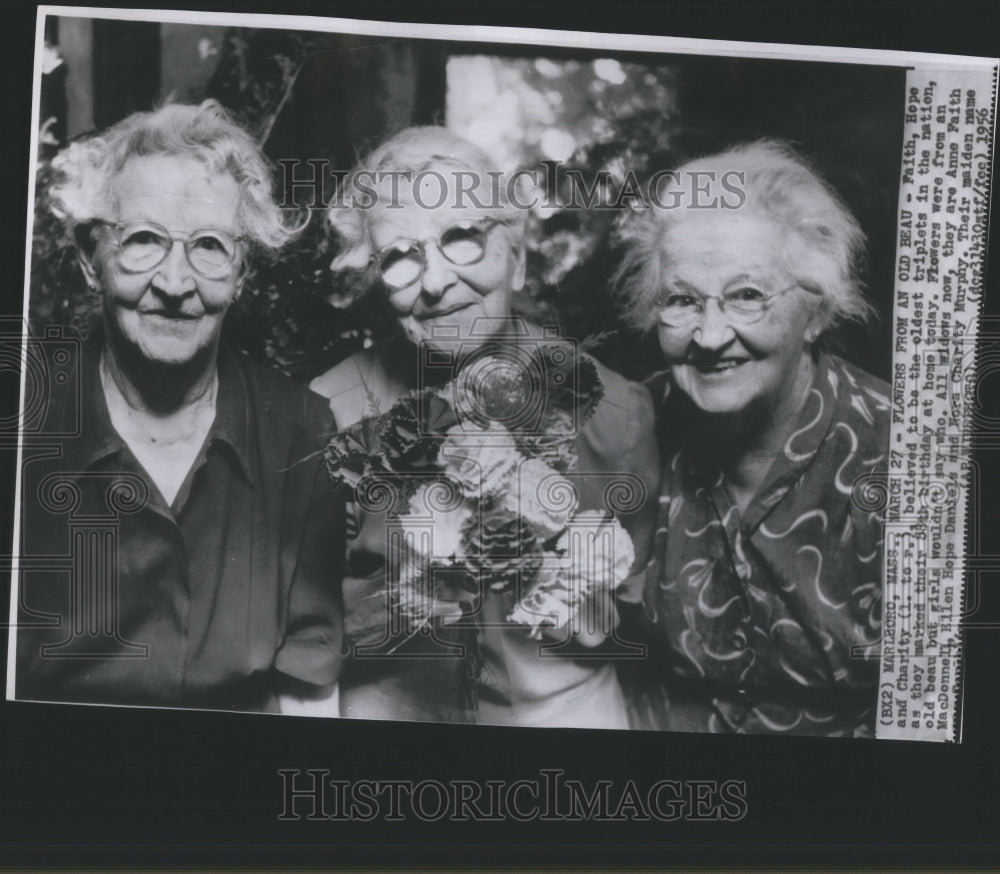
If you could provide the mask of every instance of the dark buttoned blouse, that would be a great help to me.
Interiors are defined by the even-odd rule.
[[[327,407],[317,396],[223,347],[220,353],[216,420],[171,507],[111,424],[98,374],[99,342],[86,344],[81,361],[68,383],[69,395],[80,387],[80,426],[75,436],[57,440],[34,438],[26,442],[22,470],[21,565],[17,638],[16,698],[21,699],[275,711],[279,693],[292,681],[322,686],[337,680],[341,656],[341,583],[344,548],[344,511],[316,455],[333,426]],[[60,421],[73,406],[68,396],[49,401],[48,434],[73,429]]]

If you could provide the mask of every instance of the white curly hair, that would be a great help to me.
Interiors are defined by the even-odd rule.
[[[331,271],[363,270],[368,266],[372,251],[368,223],[377,212],[373,200],[385,195],[384,189],[371,183],[382,174],[409,174],[415,181],[422,174],[436,174],[446,193],[451,195],[468,194],[468,189],[462,189],[460,178],[479,182],[475,187],[483,196],[478,199],[488,206],[492,216],[507,227],[515,244],[523,240],[527,212],[513,201],[525,202],[523,189],[517,176],[499,172],[495,164],[483,150],[459,135],[441,126],[418,126],[404,129],[376,147],[353,168],[346,178],[335,202],[327,212],[327,219],[340,244],[340,251],[331,265]],[[448,191],[448,173],[457,187]]]
[[[304,223],[298,223],[279,208],[274,199],[274,185],[271,167],[251,135],[215,100],[206,100],[199,105],[168,104],[151,111],[134,113],[101,133],[72,143],[52,160],[55,178],[48,191],[52,210],[62,221],[70,237],[94,219],[113,219],[112,195],[114,180],[129,160],[139,157],[162,155],[191,155],[202,161],[211,172],[230,175],[239,186],[240,198],[237,213],[241,233],[265,251],[275,252],[302,230]]]
[[[709,186],[698,193],[703,202],[720,194],[733,204],[733,187],[738,183],[746,198],[738,209],[773,222],[785,231],[785,244],[779,256],[786,270],[804,286],[820,294],[823,331],[849,320],[868,322],[875,310],[865,298],[860,276],[865,254],[865,238],[862,229],[837,192],[791,144],[780,140],[762,139],[683,164],[672,176],[679,187],[691,173],[705,171]],[[665,239],[669,230],[688,216],[705,216],[710,210],[684,205],[680,196],[650,207],[635,211],[620,233],[626,254],[614,278],[626,323],[641,331],[655,325],[655,313],[662,291],[662,278],[671,256]]]

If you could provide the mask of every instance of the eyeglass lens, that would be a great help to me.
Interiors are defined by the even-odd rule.
[[[168,255],[173,245],[174,239],[166,229],[150,223],[126,225],[120,232],[120,249],[124,268],[136,271],[145,271],[158,266]],[[211,229],[197,230],[183,241],[188,260],[196,271],[207,278],[219,278],[227,273],[236,255],[236,240],[224,231]]]
[[[418,280],[422,274],[426,263],[424,248],[426,244],[415,241],[399,241],[401,242],[380,253],[377,259],[378,268],[385,283],[392,288],[403,288]],[[445,230],[436,242],[441,253],[449,262],[461,266],[468,266],[479,261],[484,253],[489,228],[481,225],[456,225]]]
[[[753,287],[744,287],[727,292],[716,299],[721,311],[731,320],[740,324],[750,324],[759,320],[767,310],[772,296],[768,297],[764,293]],[[658,311],[659,317],[664,324],[675,327],[686,327],[696,322],[704,313],[708,298],[685,292],[672,292]]]

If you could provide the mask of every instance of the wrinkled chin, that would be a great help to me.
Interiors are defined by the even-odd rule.
[[[699,410],[710,415],[727,416],[731,415],[738,416],[748,412],[754,406],[753,399],[747,395],[716,391],[704,391],[700,390],[688,393]]]
[[[740,415],[749,412],[760,403],[761,387],[751,372],[720,378],[706,377],[690,366],[682,365],[674,369],[675,383],[703,413],[715,415]],[[740,365],[744,368],[753,368],[753,363]]]
[[[199,371],[209,366],[216,353],[218,342],[218,324],[205,319],[184,323],[162,324],[133,312],[105,314],[105,341],[111,346],[117,361],[136,382],[152,379],[170,381],[183,378],[184,374]]]

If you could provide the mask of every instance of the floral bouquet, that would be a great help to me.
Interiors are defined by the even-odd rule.
[[[387,600],[412,633],[438,617],[447,621],[459,618],[490,590],[509,594],[512,605],[507,621],[526,627],[531,637],[540,640],[543,628],[563,629],[571,624],[589,596],[612,591],[624,580],[635,557],[631,540],[616,519],[603,511],[580,510],[578,495],[567,474],[577,466],[575,432],[604,394],[594,363],[564,343],[530,347],[500,347],[474,359],[444,386],[411,391],[384,413],[362,421],[335,436],[324,451],[327,468],[334,480],[351,488],[361,509],[386,512],[389,542]]]

